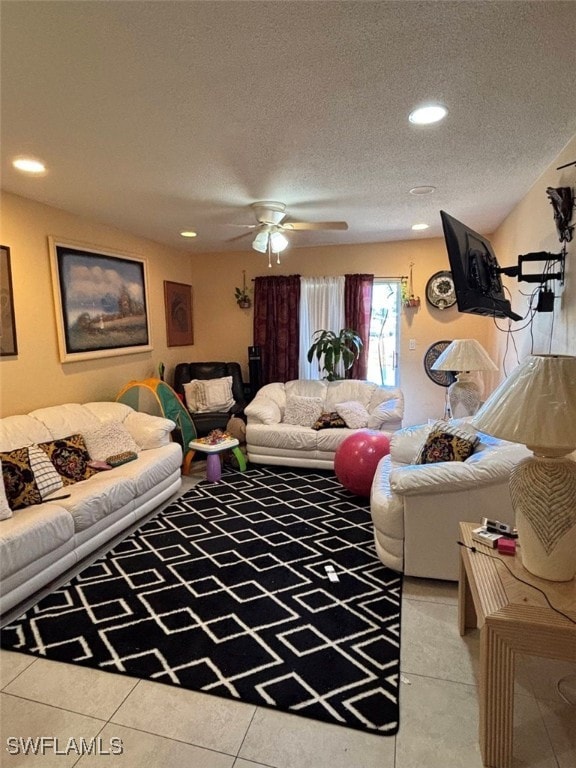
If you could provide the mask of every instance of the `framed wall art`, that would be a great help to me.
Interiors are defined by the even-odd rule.
[[[108,252],[73,242],[65,243],[49,237],[60,356],[61,362],[66,362],[151,351],[147,291],[146,261],[141,258]]]
[[[10,254],[10,249],[6,246],[0,245],[0,356],[13,356],[17,355],[17,341],[15,323],[13,292],[11,273]]]
[[[181,346],[193,344],[192,296],[192,286],[174,282],[164,281],[167,341],[167,346]]]

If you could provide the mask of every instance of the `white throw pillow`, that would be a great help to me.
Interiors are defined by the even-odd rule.
[[[102,425],[96,429],[92,430],[86,430],[83,434],[85,444],[91,459],[98,461],[105,461],[107,457],[127,451],[138,453],[140,449],[125,426],[118,422],[109,422]]]
[[[153,449],[167,445],[171,442],[171,432],[175,429],[176,424],[173,420],[158,416],[151,415],[141,412],[134,411],[125,418],[124,425],[141,450],[146,450]]]
[[[367,426],[371,429],[381,429],[384,424],[391,420],[397,420],[398,416],[394,413],[398,405],[398,400],[395,398],[381,402],[370,412]]]
[[[187,407],[192,412],[202,413],[203,412],[227,412],[234,406],[235,402],[232,392],[232,376],[222,377],[223,378],[200,380],[193,380],[183,385]]]
[[[358,429],[367,427],[368,424],[369,414],[363,404],[357,401],[344,401],[346,402],[337,403],[335,406],[336,411],[341,418],[343,418],[348,428],[353,429]]]
[[[2,464],[0,460],[0,520],[8,519],[8,518],[12,517],[12,510],[9,505],[7,498],[3,480],[1,472],[2,468]]]
[[[292,395],[287,397],[283,423],[308,427],[312,427],[322,413],[323,401],[321,398]]]
[[[63,488],[63,481],[62,477],[57,471],[55,467],[47,456],[46,452],[34,445],[28,447],[30,465],[33,472],[37,487],[43,500],[53,493]]]

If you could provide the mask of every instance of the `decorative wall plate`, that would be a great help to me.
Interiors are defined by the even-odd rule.
[[[450,271],[439,271],[431,276],[426,285],[426,298],[429,303],[436,308],[443,309],[450,307],[456,302],[456,297],[453,278]]]
[[[432,370],[432,366],[441,354],[448,346],[452,342],[449,340],[442,340],[436,342],[429,347],[424,356],[423,360],[425,371],[429,378],[435,383],[448,388],[455,380],[455,375],[450,371]]]

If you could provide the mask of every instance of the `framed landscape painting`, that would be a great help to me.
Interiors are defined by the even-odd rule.
[[[167,346],[177,346],[190,345],[194,343],[193,334],[192,311],[192,286],[168,281],[164,281],[167,339]]]
[[[0,356],[13,356],[17,355],[17,343],[14,310],[13,294],[10,259],[10,249],[6,246],[0,246]]]
[[[132,256],[116,254],[75,243],[63,243],[49,237],[50,245],[52,274],[61,362],[66,362],[151,351],[148,309],[146,267],[145,260]]]

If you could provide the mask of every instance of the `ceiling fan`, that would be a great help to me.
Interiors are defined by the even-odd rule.
[[[237,225],[259,230],[253,241],[252,248],[262,253],[268,253],[269,261],[269,267],[271,267],[271,254],[275,253],[277,257],[277,263],[280,263],[279,254],[288,247],[289,242],[284,232],[308,230],[348,230],[348,225],[345,221],[317,222],[286,221],[286,205],[280,202],[272,201],[260,201],[250,204],[258,221],[254,224]],[[244,237],[249,233],[239,236]]]

